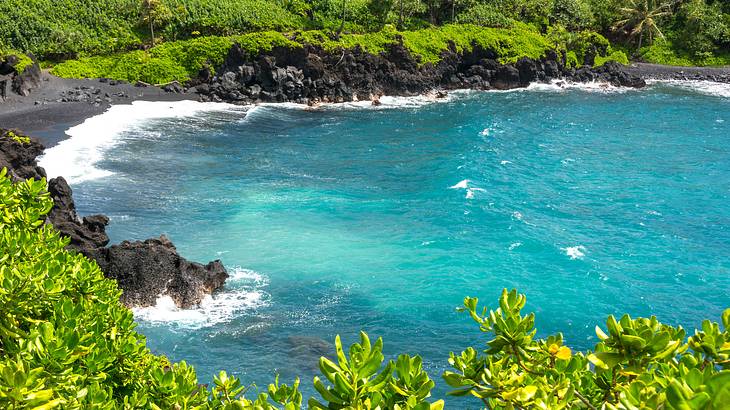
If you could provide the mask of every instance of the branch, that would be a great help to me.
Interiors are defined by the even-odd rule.
[[[594,406],[581,394],[576,390],[574,390],[574,394],[590,409],[593,410],[597,410],[595,406]]]

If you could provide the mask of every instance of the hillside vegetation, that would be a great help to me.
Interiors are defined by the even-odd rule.
[[[204,37],[188,40],[164,43],[146,51],[140,50],[108,56],[95,56],[66,61],[55,66],[52,71],[56,76],[72,78],[108,78],[131,81],[142,81],[154,84],[161,84],[173,81],[185,81],[196,75],[205,64],[215,68],[222,63],[231,45],[236,43],[253,55],[263,51],[269,51],[274,47],[300,48],[307,44],[318,46],[329,51],[345,48],[359,47],[371,53],[383,52],[388,45],[402,40],[404,45],[422,64],[439,62],[441,53],[453,42],[458,52],[470,51],[475,45],[496,51],[501,62],[513,62],[522,57],[538,58],[553,47],[548,39],[528,25],[517,24],[509,28],[488,28],[470,25],[449,25],[413,31],[396,31],[393,27],[376,33],[354,34],[344,34],[336,39],[320,29],[286,34],[271,31],[226,37]]]
[[[42,218],[53,207],[45,180],[10,181],[4,169],[0,170],[0,318],[0,409],[206,409],[295,410],[303,407],[298,379],[290,386],[275,381],[255,397],[246,398],[247,387],[222,371],[209,386],[199,384],[194,369],[184,362],[174,363],[149,351],[143,336],[136,332],[132,313],[119,302],[120,291],[114,281],[105,278],[95,262],[64,248],[69,242]],[[475,346],[451,355],[448,361],[452,369],[441,374],[443,381],[453,388],[452,395],[470,397],[474,405],[494,409],[726,409],[730,399],[730,308],[723,313],[720,324],[707,320],[691,334],[680,327],[665,326],[655,318],[608,317],[605,327],[595,327],[599,342],[591,352],[574,352],[559,333],[537,340],[534,313],[524,314],[526,296],[504,289],[496,309],[479,308],[477,298],[465,298],[462,310],[475,321],[480,332],[474,335]],[[318,395],[308,400],[309,409],[386,409],[439,410],[445,402],[430,396],[435,383],[424,370],[421,357],[404,355],[386,361],[381,338],[373,341],[363,332],[359,342],[347,349],[335,338],[336,357],[319,359],[320,376],[311,381]],[[29,139],[11,132],[0,132],[0,137],[25,145]]]
[[[486,27],[512,27],[516,21],[528,24],[541,34],[564,30],[566,41],[583,31],[593,31],[609,39],[614,47],[623,49],[628,55],[659,63],[691,65],[720,65],[730,63],[730,3],[719,0],[391,0],[11,0],[0,1],[0,46],[33,53],[44,59],[55,60],[136,50],[161,42],[213,36],[228,37],[252,32],[322,30],[328,33],[377,34],[390,25],[407,32],[450,24],[468,24]]]

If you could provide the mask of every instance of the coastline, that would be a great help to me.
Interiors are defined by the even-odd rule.
[[[66,131],[92,117],[102,114],[115,105],[127,105],[137,101],[164,102],[191,101],[200,101],[204,99],[193,89],[188,90],[178,86],[173,92],[151,85],[135,85],[124,82],[102,79],[66,79],[53,76],[45,70],[41,75],[41,84],[27,96],[10,95],[4,102],[0,102],[0,127],[20,130],[37,138],[49,149],[68,138]],[[669,66],[645,63],[632,63],[623,67],[626,72],[648,81],[654,80],[699,81],[730,83],[730,67],[691,67]],[[398,93],[387,95],[391,97],[412,97],[412,93]],[[434,94],[440,90],[433,90]]]
[[[152,86],[138,87],[128,83],[95,79],[66,79],[53,76],[44,70],[42,74],[39,87],[33,89],[29,95],[25,96],[10,94],[5,101],[0,100],[0,128],[17,129],[36,137],[49,149],[68,137],[64,133],[70,128],[82,123],[87,119],[106,112],[112,105],[129,104],[135,101],[171,101],[198,100],[197,94],[168,92],[161,88]]]

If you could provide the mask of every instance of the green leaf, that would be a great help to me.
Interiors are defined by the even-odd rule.
[[[623,357],[620,353],[604,352],[598,352],[596,353],[592,353],[587,356],[587,359],[597,367],[607,370],[614,367],[623,361]]]

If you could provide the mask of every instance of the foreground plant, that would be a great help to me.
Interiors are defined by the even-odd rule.
[[[460,396],[471,395],[480,399],[487,409],[539,408],[544,409],[580,408],[597,409],[726,409],[730,407],[730,308],[722,314],[723,332],[718,324],[707,321],[687,340],[684,329],[660,324],[655,317],[634,319],[625,314],[618,322],[612,315],[607,320],[607,333],[597,326],[596,332],[600,340],[593,352],[573,354],[563,343],[562,333],[543,339],[535,339],[534,314],[521,315],[526,300],[525,295],[504,289],[497,310],[478,309],[478,299],[466,297],[462,311],[467,311],[483,332],[491,336],[484,351],[469,348],[458,355],[452,352],[449,362],[456,370],[444,372],[443,378],[454,390],[449,394]]]
[[[373,346],[367,334],[361,331],[360,337],[361,341],[352,345],[349,351],[349,359],[344,352],[339,335],[334,339],[338,363],[336,363],[324,357],[320,358],[319,366],[323,375],[332,385],[327,387],[318,377],[314,377],[314,386],[327,405],[313,398],[309,400],[309,409],[356,409],[368,410],[372,409],[421,410],[442,410],[444,405],[442,400],[432,403],[427,402],[434,384],[422,368],[422,359],[418,356],[412,358],[407,354],[400,355],[395,362],[391,360],[382,368],[384,357],[382,353],[383,343],[379,337]]]

